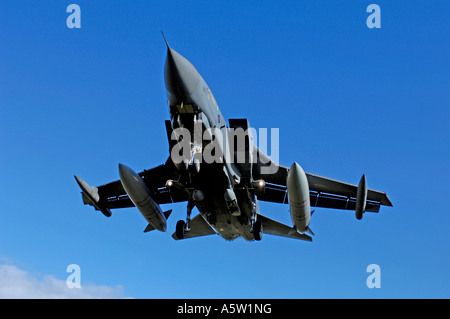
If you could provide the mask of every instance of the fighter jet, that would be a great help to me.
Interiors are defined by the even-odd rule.
[[[119,164],[119,179],[97,187],[92,187],[75,174],[76,180],[81,189],[83,202],[110,218],[112,210],[135,206],[149,223],[144,232],[156,230],[167,232],[167,221],[172,210],[163,211],[160,205],[181,202],[187,202],[186,219],[178,221],[172,237],[178,240],[216,234],[229,241],[241,237],[248,241],[261,240],[264,233],[312,242],[314,232],[309,228],[313,207],[355,211],[356,218],[361,219],[365,212],[378,212],[381,205],[393,206],[386,193],[368,188],[365,174],[357,185],[348,183],[306,172],[296,161],[289,167],[274,162],[254,144],[252,131],[248,119],[242,118],[225,120],[210,89],[195,67],[185,58],[170,47],[166,40],[167,52],[164,73],[170,120],[165,120],[170,155],[164,164],[138,173],[123,164]],[[265,201],[289,205],[292,225],[287,225],[262,215],[258,204]],[[199,213],[191,219],[191,212],[195,206]]]

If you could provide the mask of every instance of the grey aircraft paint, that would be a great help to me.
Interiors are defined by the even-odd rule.
[[[210,89],[195,67],[185,58],[170,47],[167,42],[167,53],[164,74],[170,118],[166,123],[170,154],[176,154],[176,146],[195,134],[199,124],[202,135],[214,129],[214,140],[220,160],[211,162],[201,160],[209,142],[192,139],[188,144],[189,154],[184,154],[180,160],[171,155],[163,165],[138,173],[123,165],[119,165],[120,179],[97,187],[90,186],[76,175],[76,180],[82,191],[83,202],[102,212],[107,217],[111,216],[111,209],[137,206],[149,223],[145,231],[166,230],[166,220],[172,211],[162,212],[159,205],[177,202],[187,202],[187,219],[178,221],[173,238],[182,239],[217,234],[229,241],[241,237],[248,241],[261,240],[263,233],[308,241],[313,239],[304,232],[312,233],[309,227],[311,216],[310,207],[322,207],[355,211],[357,219],[361,219],[365,211],[378,212],[381,205],[393,206],[385,193],[368,188],[364,174],[358,186],[305,172],[297,162],[290,168],[273,162],[253,144],[251,134],[246,134],[244,146],[239,150],[230,146],[230,129],[241,129],[248,133],[250,125],[247,119],[230,119],[228,126]],[[289,226],[261,215],[259,211],[259,201],[266,201],[289,204],[293,225]],[[200,213],[191,219],[191,212],[195,206]],[[233,161],[238,154],[243,156],[244,162]],[[178,132],[185,129],[190,136],[181,136]]]

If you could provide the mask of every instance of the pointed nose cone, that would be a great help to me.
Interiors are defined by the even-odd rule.
[[[167,54],[164,73],[166,87],[167,91],[181,99],[181,100],[186,102],[197,87],[200,81],[200,75],[193,65],[185,58],[168,46]]]
[[[133,177],[136,178],[136,173],[127,166],[123,164],[119,163],[119,171],[120,177],[128,180],[132,180]]]
[[[141,197],[146,196],[146,192],[145,185],[140,177],[137,173],[127,166],[123,164],[119,164],[119,173],[121,182],[126,192],[130,195],[130,193],[135,194],[139,194]]]

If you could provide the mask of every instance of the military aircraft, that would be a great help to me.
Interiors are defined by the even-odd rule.
[[[120,179],[97,187],[91,186],[75,175],[76,180],[82,191],[82,201],[109,217],[112,209],[136,206],[148,223],[145,233],[156,229],[163,232],[167,230],[167,220],[172,210],[163,211],[159,205],[181,202],[187,202],[186,220],[179,220],[172,236],[176,240],[216,234],[230,241],[242,236],[246,241],[261,240],[263,233],[308,241],[312,241],[313,233],[309,226],[312,213],[311,206],[355,211],[356,219],[362,219],[364,212],[378,212],[381,205],[393,206],[386,193],[368,188],[364,174],[358,185],[347,183],[306,172],[295,162],[289,167],[275,163],[253,143],[253,132],[247,119],[230,119],[226,122],[209,87],[194,66],[185,58],[170,47],[164,37],[167,48],[164,77],[171,120],[165,120],[170,155],[164,164],[138,173],[125,165],[119,164]],[[288,204],[293,226],[289,226],[262,215],[259,210],[259,201]],[[195,206],[200,213],[191,219],[191,211]]]

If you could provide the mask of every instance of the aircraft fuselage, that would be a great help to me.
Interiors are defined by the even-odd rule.
[[[165,83],[173,133],[169,138],[176,139],[176,143],[183,143],[189,137],[190,152],[179,157],[178,148],[170,154],[175,165],[180,172],[180,181],[191,194],[195,191],[202,196],[192,196],[188,203],[188,208],[196,206],[204,219],[225,239],[232,240],[241,236],[247,240],[254,240],[252,224],[252,217],[256,216],[257,199],[251,186],[251,180],[241,181],[241,173],[230,160],[234,155],[234,150],[230,149],[228,126],[210,89],[204,80],[195,68],[189,61],[168,46],[165,68]],[[214,139],[204,139],[205,131],[214,132]],[[183,129],[188,131],[191,136],[179,138]],[[214,154],[208,153],[208,145],[215,147]],[[212,161],[205,156],[212,156]]]

